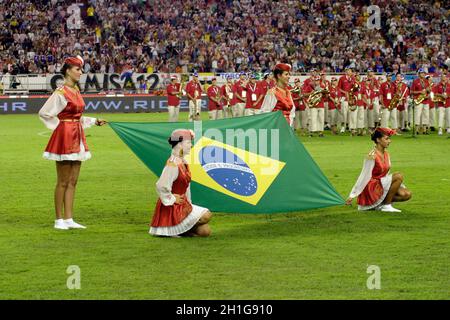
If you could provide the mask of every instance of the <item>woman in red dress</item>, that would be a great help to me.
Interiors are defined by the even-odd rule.
[[[386,212],[402,212],[392,206],[392,202],[408,201],[411,197],[411,192],[402,184],[403,180],[403,176],[399,173],[389,174],[391,164],[389,155],[386,150],[391,142],[390,136],[395,135],[395,131],[388,128],[377,128],[373,133],[371,138],[375,143],[375,148],[371,151],[366,159],[361,173],[346,202],[347,205],[351,205],[353,198],[357,197],[358,209],[362,211],[367,210],[380,210]]]
[[[75,190],[81,166],[81,162],[90,159],[91,155],[85,140],[84,129],[90,127],[94,124],[100,126],[105,125],[106,121],[94,118],[82,116],[84,110],[85,104],[77,86],[82,72],[83,59],[78,56],[65,59],[61,72],[65,77],[64,85],[56,90],[49,98],[39,112],[39,117],[49,129],[54,130],[43,155],[45,159],[56,161],[57,181],[54,195],[56,218],[54,228],[62,230],[67,230],[73,228],[80,229],[84,229],[85,227],[73,221],[73,207]]]
[[[277,85],[273,88],[268,90],[261,107],[262,112],[271,112],[282,111],[283,115],[290,126],[293,127],[295,115],[295,108],[291,93],[288,86],[291,68],[290,64],[280,63],[274,67],[273,74]]]
[[[194,133],[190,130],[182,129],[178,129],[172,132],[171,136],[168,140],[172,147],[172,155],[167,161],[160,177],[156,184],[157,192],[159,195],[149,232],[151,234],[159,236],[177,237],[184,236],[196,236],[207,237],[212,233],[208,224],[212,215],[208,209],[192,204],[190,189],[191,173],[188,165],[184,157],[189,154],[192,147],[192,139],[194,139]]]

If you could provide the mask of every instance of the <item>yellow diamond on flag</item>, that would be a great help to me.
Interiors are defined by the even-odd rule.
[[[190,154],[187,158],[192,175],[192,180],[209,188],[253,205],[257,205],[260,200],[280,173],[286,163],[236,147],[204,137],[202,137],[192,148]]]

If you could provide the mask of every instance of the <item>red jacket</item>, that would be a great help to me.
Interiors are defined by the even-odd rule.
[[[418,78],[414,80],[411,87],[411,91],[422,91],[423,89],[427,89],[429,86],[430,85],[428,80],[426,79],[420,80],[422,79]],[[430,103],[429,94],[426,99],[421,103],[425,104],[429,104]],[[414,93],[416,94],[412,94],[415,100],[420,94],[421,93],[419,93]]]
[[[178,83],[175,84],[169,84],[167,87],[168,102],[168,106],[179,106],[180,104],[180,98],[176,95],[173,94],[180,91],[180,86],[182,86]]]
[[[396,90],[396,86],[394,82],[390,82],[386,81],[381,84],[380,90],[380,94],[382,98],[383,102],[383,106],[387,108],[388,107],[389,107],[390,102],[393,98]]]
[[[197,90],[197,94],[196,98],[199,99],[201,98],[202,90],[200,83],[196,83],[192,80],[186,84],[186,93],[193,97],[195,97],[195,94]],[[188,99],[191,100],[189,97],[188,95]]]
[[[209,111],[218,110],[222,110],[222,106],[220,102],[221,98],[220,88],[216,85],[213,85],[209,87],[207,91],[207,95],[209,99],[208,106]],[[217,102],[213,100],[214,99],[218,100],[217,101]]]
[[[346,75],[342,76],[341,76],[338,81],[338,87],[339,89],[344,91],[345,92],[349,92],[350,90],[353,86],[355,81],[354,77],[350,77],[349,79]],[[342,97],[344,97],[345,100],[347,100],[345,94],[342,94],[339,90],[341,98]]]
[[[257,105],[255,104],[258,100],[261,95],[261,89],[259,85],[258,87],[258,83],[255,82],[254,84],[250,83],[248,83],[245,89],[246,91],[246,104],[245,109],[251,108],[256,109],[260,109],[263,99],[260,100]]]
[[[244,95],[243,92],[245,88],[241,86],[243,85],[239,79],[234,85],[233,88],[233,96],[232,105],[236,104],[237,103],[245,103],[246,99],[247,98],[242,96],[247,94],[245,93]],[[244,98],[244,101],[238,98],[238,94],[241,98]]]

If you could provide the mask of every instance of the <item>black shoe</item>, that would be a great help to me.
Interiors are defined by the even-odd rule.
[[[432,132],[436,131],[435,127],[430,127],[430,129]]]

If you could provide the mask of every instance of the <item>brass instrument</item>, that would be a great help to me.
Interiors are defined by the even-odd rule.
[[[436,103],[445,103],[446,99],[441,95],[440,94],[436,94],[432,101]]]
[[[435,94],[433,99],[431,100],[435,103],[445,103],[446,99],[444,96],[445,93],[446,95],[446,86],[444,86],[444,94]]]
[[[185,95],[184,90],[185,84],[182,82],[180,85],[179,94],[176,95],[180,98],[182,98],[183,95]]]
[[[427,97],[429,93],[431,90],[432,85],[433,85],[432,81],[430,81],[430,85],[429,86],[426,90],[428,92],[422,93],[415,99],[413,99],[414,103],[417,105],[421,104]]]
[[[397,108],[400,101],[403,98],[404,94],[404,93],[400,96],[399,92],[402,82],[399,82],[397,85],[397,89],[395,94],[394,95],[393,99],[391,100],[389,105],[388,108],[391,111]],[[406,93],[406,90],[405,91]]]
[[[356,92],[358,92],[360,88],[360,86],[358,82],[355,82],[351,89],[349,93],[348,106],[348,107],[350,111],[354,111],[357,109],[356,98]]]
[[[318,89],[312,92],[307,99],[307,102],[310,108],[314,108],[317,107],[323,96],[329,94],[329,91],[330,90],[321,88],[322,89]]]

